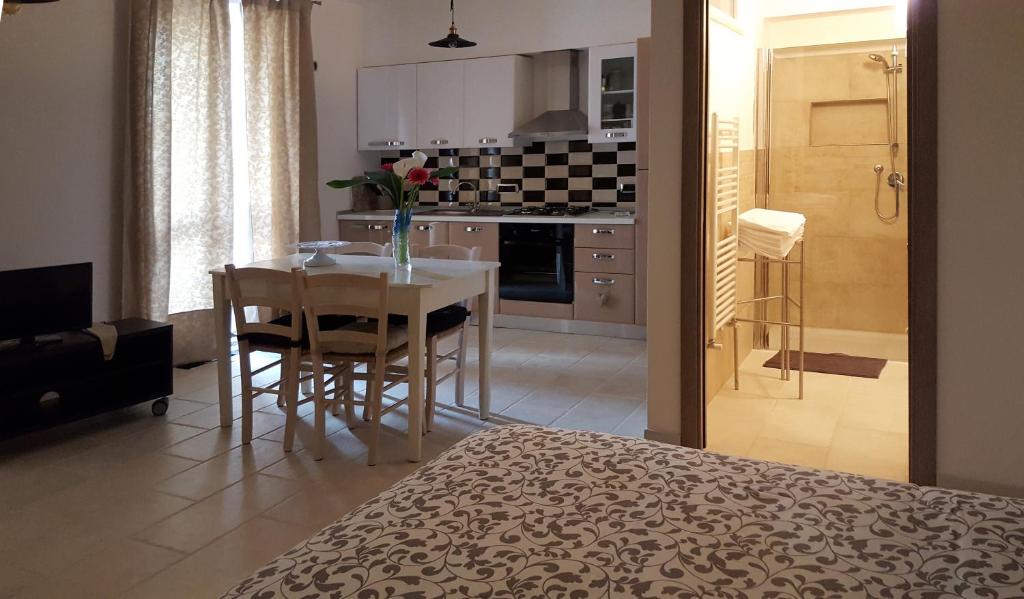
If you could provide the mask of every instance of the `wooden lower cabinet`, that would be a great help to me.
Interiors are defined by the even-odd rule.
[[[392,222],[386,221],[346,220],[339,220],[339,240],[354,242],[371,242],[381,244],[390,243]]]
[[[635,317],[635,282],[634,275],[585,272],[575,272],[574,313],[575,320],[632,324]]]
[[[433,245],[448,245],[449,241],[449,223],[443,222],[429,222],[414,221],[411,226],[410,235],[410,243],[415,246],[422,247],[427,247]]]
[[[499,224],[495,222],[449,222],[448,242],[453,245],[463,246],[468,248],[475,247],[481,247],[481,261],[499,261]]]
[[[575,249],[574,262],[574,270],[582,272],[633,274],[634,270],[635,259],[633,250],[619,249],[578,248]]]

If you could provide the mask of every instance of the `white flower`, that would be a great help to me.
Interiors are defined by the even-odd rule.
[[[399,177],[403,179],[405,178],[408,172],[414,168],[422,168],[425,164],[427,157],[422,151],[415,151],[411,157],[399,161],[393,164],[393,172]]]

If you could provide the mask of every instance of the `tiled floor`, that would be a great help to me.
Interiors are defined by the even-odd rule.
[[[708,450],[730,454],[906,481],[908,477],[908,362],[889,361],[878,380],[807,372],[805,380],[805,399],[797,399],[797,372],[789,382],[780,381],[778,369],[763,368],[762,364],[776,352],[772,350],[754,350],[741,366],[741,390],[734,390],[731,379],[708,405]]]
[[[284,419],[271,397],[258,401],[254,429],[258,438],[247,448],[240,445],[240,426],[219,429],[215,368],[213,364],[175,373],[176,395],[165,418],[151,417],[147,404],[0,444],[0,597],[64,598],[81,597],[215,597],[254,570],[418,467],[405,461],[405,415],[399,410],[385,418],[382,458],[375,468],[365,466],[365,428],[349,432],[338,420],[328,418],[329,447],[324,461],[314,462],[301,448],[301,439],[311,432],[309,406],[305,406],[306,425],[299,430],[296,452],[285,456],[280,445]],[[636,341],[498,329],[496,333],[492,393],[496,423],[505,416],[542,424],[642,435],[645,425],[645,343]],[[485,426],[471,411],[448,408],[437,414],[434,430],[423,439],[426,460],[465,436]],[[475,360],[470,366],[467,407],[476,407]],[[440,399],[451,402],[453,380],[442,387]]]

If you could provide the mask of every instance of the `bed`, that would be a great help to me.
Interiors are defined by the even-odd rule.
[[[466,438],[427,465],[258,571],[224,596],[232,598],[319,597],[625,597],[1024,597],[1024,500],[925,487],[740,458],[611,435],[518,425],[492,428]]]

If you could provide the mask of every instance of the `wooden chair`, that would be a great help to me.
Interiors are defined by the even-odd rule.
[[[265,393],[276,395],[280,406],[283,400],[289,414],[296,411],[302,343],[302,303],[291,274],[263,268],[238,268],[230,264],[225,266],[227,287],[235,319],[239,351],[241,382],[242,443],[251,444],[253,424],[253,398]],[[253,376],[280,365],[280,379],[266,387],[253,385]],[[279,359],[254,371],[251,366],[251,354],[255,350],[279,355]],[[259,316],[274,311],[285,311],[285,315],[262,323]],[[246,308],[256,308],[257,320],[249,322],[246,315]],[[285,450],[290,450],[291,444],[286,441]],[[294,427],[294,421],[289,420],[287,426]]]
[[[369,242],[351,242],[349,245],[338,248],[334,252],[335,254],[354,255],[371,256],[386,257],[392,255],[391,243],[380,244]]]
[[[325,435],[325,410],[327,405],[325,373],[328,367],[339,369],[351,378],[365,378],[367,385],[362,404],[369,407],[370,429],[368,464],[374,465],[377,459],[382,416],[408,401],[403,399],[383,408],[384,390],[408,380],[408,369],[395,364],[408,356],[407,332],[404,328],[390,324],[387,315],[389,294],[388,273],[382,273],[378,278],[345,274],[307,275],[299,270],[294,273],[309,327],[310,357],[314,379],[314,391],[316,442],[312,448],[313,457],[318,460],[323,458]],[[355,322],[334,330],[322,330],[318,324],[323,317],[350,315],[366,318],[366,322]],[[348,426],[354,428],[354,409],[356,402],[354,393],[337,393],[338,385],[336,380],[333,405],[343,402]],[[354,372],[354,366],[360,363],[368,364],[366,375]]]
[[[468,302],[464,304],[455,304],[430,313],[427,318],[426,407],[424,422],[425,431],[429,432],[432,427],[436,407],[437,385],[456,375],[455,403],[463,407],[465,398],[465,368],[467,344],[467,333],[466,324],[469,318],[471,304]],[[420,257],[425,258],[478,261],[480,257],[481,247],[466,248],[454,245],[436,245],[423,248],[419,252]],[[458,335],[457,347],[444,354],[438,354],[438,342],[454,335]],[[437,379],[438,366],[445,361],[455,361],[455,369]]]

